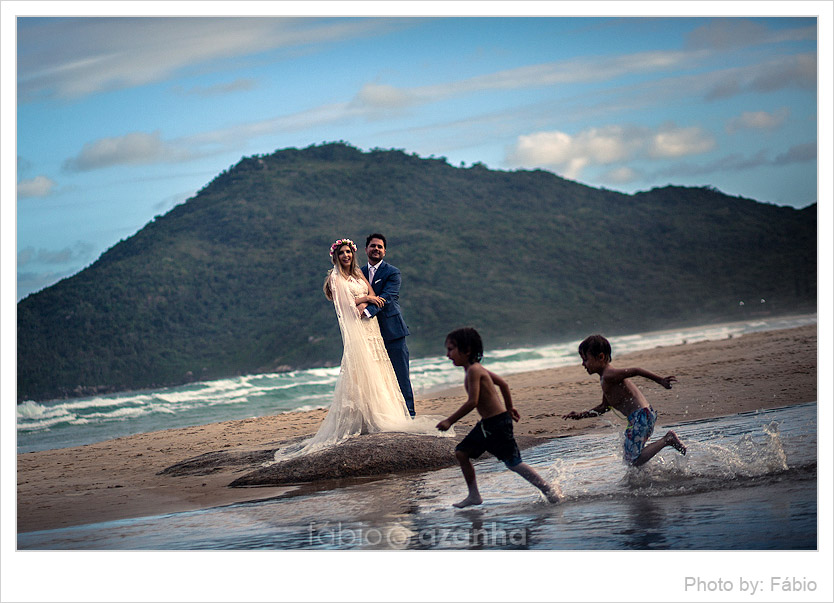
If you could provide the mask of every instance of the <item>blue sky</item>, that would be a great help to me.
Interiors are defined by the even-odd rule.
[[[235,17],[19,17],[16,25],[17,85],[17,299],[79,271],[107,249],[194,194],[220,172],[246,156],[341,139],[362,149],[395,148],[425,156],[444,156],[453,166],[481,162],[494,169],[542,168],[580,182],[630,193],[668,184],[715,186],[725,193],[802,208],[817,201],[817,19],[784,17],[531,17]]]

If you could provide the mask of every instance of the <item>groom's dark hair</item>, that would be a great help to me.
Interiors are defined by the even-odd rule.
[[[451,341],[459,350],[467,355],[470,363],[480,362],[483,356],[483,345],[482,340],[479,334],[474,328],[469,327],[465,327],[454,330],[447,335],[446,341]]]
[[[384,235],[378,233],[374,233],[367,236],[365,246],[367,248],[373,238],[382,240],[384,246],[387,250],[387,241]]]

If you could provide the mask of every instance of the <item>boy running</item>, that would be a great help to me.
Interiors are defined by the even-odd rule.
[[[670,430],[660,439],[649,445],[645,445],[653,431],[657,415],[638,388],[628,379],[632,377],[642,377],[653,381],[667,389],[671,389],[672,383],[678,381],[674,376],[662,377],[641,368],[618,369],[611,366],[611,346],[607,339],[600,335],[594,335],[585,339],[578,347],[583,366],[589,374],[599,374],[604,399],[598,406],[580,413],[573,411],[561,418],[576,420],[598,416],[612,409],[627,417],[628,425],[625,432],[624,460],[633,466],[638,467],[645,463],[667,446],[673,447],[682,454],[686,455],[686,448],[674,432]]]
[[[521,419],[518,411],[514,408],[508,384],[505,380],[483,367],[480,362],[483,355],[483,346],[481,338],[477,331],[471,328],[462,328],[449,333],[446,339],[447,356],[454,364],[465,369],[465,388],[469,400],[450,416],[436,425],[439,430],[444,431],[475,408],[482,418],[471,431],[456,447],[455,455],[461,467],[468,489],[468,497],[452,506],[460,508],[481,504],[483,500],[478,490],[474,468],[471,459],[479,457],[484,451],[488,451],[505,463],[507,468],[517,473],[542,491],[549,502],[559,502],[560,494],[539,476],[533,468],[523,462],[513,435],[513,422]],[[496,385],[500,389],[504,402],[500,400],[495,389]]]

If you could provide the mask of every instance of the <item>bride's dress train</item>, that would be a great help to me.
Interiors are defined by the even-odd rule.
[[[435,425],[446,417],[441,416],[419,415],[412,418],[409,414],[381,335],[377,318],[361,318],[355,302],[356,297],[367,295],[369,289],[364,281],[355,277],[343,278],[336,267],[328,278],[344,346],[340,372],[335,387],[331,406],[320,428],[312,438],[276,451],[274,461],[281,461],[328,447],[356,435],[380,432],[401,432],[446,437],[454,436],[454,430],[440,432]]]

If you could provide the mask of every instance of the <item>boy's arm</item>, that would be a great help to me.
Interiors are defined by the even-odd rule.
[[[520,413],[514,408],[510,389],[508,383],[501,377],[490,371],[485,369],[495,385],[498,387],[504,400],[506,409],[511,415],[513,419],[517,422],[520,420]]]
[[[447,418],[437,424],[436,428],[442,431],[446,431],[456,422],[475,408],[476,408],[480,393],[480,380],[473,370],[467,370],[465,380],[466,390],[468,393],[468,399],[460,408]]]
[[[677,381],[676,377],[672,376],[662,377],[644,369],[640,368],[635,368],[617,369],[611,368],[606,371],[604,377],[607,382],[620,382],[627,378],[638,377],[642,377],[657,383],[666,389],[671,389],[672,383]]]
[[[569,419],[577,420],[594,417],[598,416],[608,411],[610,407],[605,396],[603,394],[603,399],[600,404],[593,408],[579,413],[572,411],[566,415],[561,417],[566,420]]]

